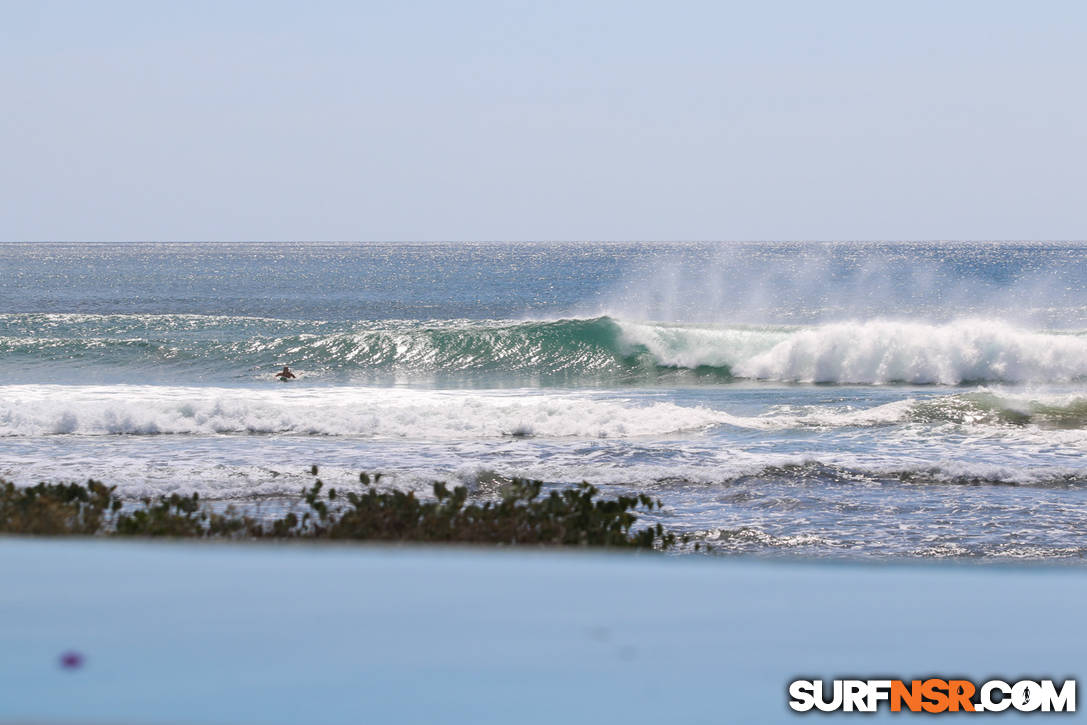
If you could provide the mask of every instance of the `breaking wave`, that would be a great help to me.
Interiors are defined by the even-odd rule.
[[[43,367],[98,379],[107,374],[123,379],[137,372],[167,380],[182,374],[207,382],[260,378],[277,365],[291,364],[313,379],[346,379],[388,376],[512,376],[540,382],[624,383],[675,378],[720,381],[747,379],[801,383],[879,384],[1062,383],[1087,380],[1087,333],[1028,330],[997,320],[971,319],[938,324],[892,320],[841,322],[809,327],[696,325],[638,322],[607,317],[545,321],[407,321],[372,323],[365,328],[350,324],[188,316],[113,316],[13,315],[0,317],[0,356],[13,363],[9,370],[16,383],[23,370],[34,371],[38,382]]]

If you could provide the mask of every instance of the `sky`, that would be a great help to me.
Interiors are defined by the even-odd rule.
[[[259,240],[1081,240],[1087,238],[1087,93],[1087,4],[1073,1],[841,2],[426,2],[411,0],[360,2],[0,2],[0,241]]]

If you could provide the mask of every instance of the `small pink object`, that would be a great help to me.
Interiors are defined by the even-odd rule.
[[[61,655],[60,660],[61,667],[65,669],[78,669],[84,664],[84,657],[80,652],[70,651]]]

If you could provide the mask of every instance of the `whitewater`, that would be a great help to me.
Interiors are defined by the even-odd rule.
[[[357,487],[359,471],[382,472],[385,484],[425,492],[433,478],[465,484],[478,496],[493,496],[512,477],[529,476],[556,486],[587,480],[611,492],[648,491],[665,501],[664,524],[714,542],[719,550],[764,555],[839,557],[1081,560],[1087,548],[1087,248],[1078,244],[302,244],[179,244],[0,245],[0,477],[20,483],[99,478],[130,498],[178,491],[225,502],[270,505],[305,484],[312,464],[335,486]],[[288,363],[300,379],[278,384],[270,374]]]

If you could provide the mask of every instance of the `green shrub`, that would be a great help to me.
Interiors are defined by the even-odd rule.
[[[467,487],[448,488],[444,483],[433,483],[434,500],[420,500],[412,491],[380,490],[374,486],[381,476],[359,475],[365,492],[349,492],[344,496],[330,488],[324,496],[321,480],[302,490],[297,504],[303,512],[291,511],[268,522],[240,514],[231,506],[221,513],[214,512],[196,496],[171,495],[145,499],[127,511],[113,489],[91,479],[87,484],[42,484],[24,489],[0,480],[0,534],[89,535],[229,539],[320,539],[669,549],[679,543],[675,534],[666,532],[660,524],[634,530],[639,511],[650,512],[661,509],[661,502],[644,495],[600,499],[598,489],[586,483],[541,496],[542,482],[516,479],[506,486],[497,500],[470,500]]]
[[[110,513],[118,511],[122,504],[113,494],[114,489],[92,479],[86,485],[72,484],[49,484],[41,483],[32,487],[18,488],[12,483],[0,479],[0,532],[11,534],[89,535],[99,533]]]

